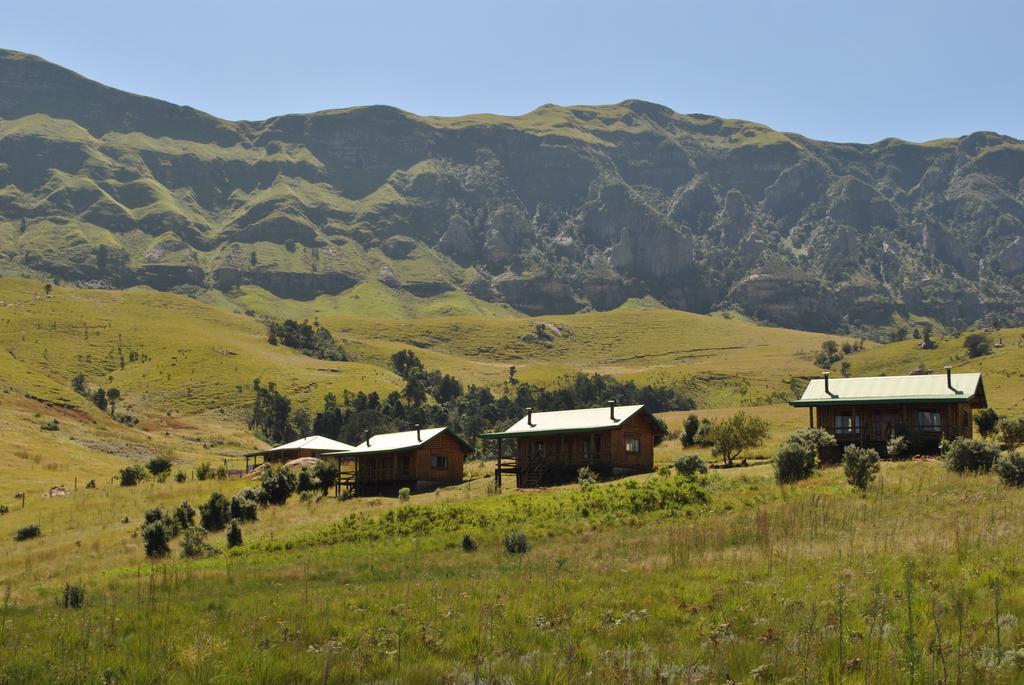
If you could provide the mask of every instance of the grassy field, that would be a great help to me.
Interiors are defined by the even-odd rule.
[[[797,486],[781,489],[764,476],[713,477],[693,487],[654,475],[631,489],[624,482],[580,492],[575,486],[540,493],[458,498],[427,504],[324,502],[317,506],[391,512],[387,527],[374,517],[313,525],[305,531],[276,536],[267,528],[277,518],[313,513],[311,506],[292,501],[246,532],[247,547],[209,560],[120,565],[116,553],[103,573],[77,568],[78,558],[92,555],[86,546],[64,551],[65,572],[27,592],[24,575],[9,581],[0,636],[0,674],[11,682],[424,682],[657,682],[684,683],[759,682],[1020,682],[1024,639],[1017,618],[1024,605],[1017,581],[1024,567],[1014,549],[1024,530],[1024,493],[1000,487],[995,478],[950,476],[936,461],[888,464],[866,497],[853,492],[835,468]],[[6,559],[3,567],[55,565],[45,536],[17,545],[37,551],[32,561]],[[652,484],[678,492],[678,498],[637,510],[631,496]],[[65,579],[86,587],[84,609],[61,609],[56,603]],[[511,527],[523,531],[533,546],[525,555],[507,555],[499,540]],[[464,533],[474,536],[480,548],[470,554],[460,549]],[[112,525],[107,535],[132,546],[128,531]]]
[[[11,508],[0,520],[6,552],[0,560],[0,682],[653,682],[887,682],[1008,683],[1024,680],[1024,639],[1017,621],[1024,603],[1015,582],[1024,571],[1014,547],[1024,532],[1024,493],[1001,487],[994,476],[954,477],[933,460],[885,464],[879,482],[861,496],[833,468],[795,486],[779,488],[768,464],[718,471],[697,483],[652,474],[582,490],[574,485],[534,492],[493,492],[490,462],[470,462],[465,483],[400,502],[394,498],[291,500],[244,526],[245,545],[205,560],[182,560],[175,540],[169,560],[146,558],[139,532],[145,510],[190,501],[196,508],[216,490],[229,496],[252,484],[248,479],[195,481],[192,469],[261,445],[245,426],[253,377],[275,382],[301,405],[314,407],[326,392],[399,389],[402,383],[386,366],[389,354],[411,345],[427,365],[502,392],[511,365],[521,380],[552,385],[568,372],[596,372],[682,389],[698,400],[697,417],[717,420],[741,409],[769,420],[771,436],[749,458],[769,458],[786,435],[806,424],[807,414],[785,403],[815,370],[814,353],[828,336],[758,326],[737,316],[699,316],[635,301],[613,312],[530,318],[493,312],[396,320],[354,317],[331,301],[298,304],[251,292],[279,316],[320,316],[353,359],[326,363],[268,343],[260,320],[232,311],[233,302],[201,302],[166,293],[55,288],[49,297],[35,280],[4,279],[0,289],[0,502]],[[919,367],[984,371],[989,403],[1002,413],[1019,413],[1024,359],[1020,330],[1004,330],[993,354],[969,360],[960,338],[940,338],[936,350],[920,351],[911,340],[848,354],[852,374],[905,374]],[[121,466],[167,454],[189,479],[121,488],[111,480]],[[134,427],[117,421],[71,390],[70,379],[81,371],[90,385],[120,388],[118,411],[138,418]],[[524,556],[505,553],[501,537],[512,529],[525,533],[532,547]],[[58,601],[66,582],[85,587],[85,607],[65,610]],[[684,451],[675,437],[657,446],[656,463],[669,464]],[[42,537],[11,543],[17,529],[40,525]],[[689,411],[662,414],[670,430],[678,433]],[[72,490],[67,497],[44,497],[58,483]],[[474,553],[461,550],[467,533],[480,545]],[[223,532],[209,540],[224,551]],[[685,450],[712,459],[706,447]],[[56,418],[59,431],[40,429]]]

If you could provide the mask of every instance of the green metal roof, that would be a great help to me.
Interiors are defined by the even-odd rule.
[[[816,378],[811,380],[800,399],[791,401],[791,406],[811,406],[857,404],[912,403],[961,403],[970,402],[976,406],[987,406],[980,373],[957,373],[948,378],[946,374],[844,378],[829,378],[827,394],[825,388],[825,378]]]
[[[623,422],[644,409],[644,405],[628,405],[614,407],[614,421],[610,406],[583,409],[539,412],[533,412],[531,417],[526,415],[505,431],[486,434],[482,434],[480,438],[493,439],[501,437],[519,437],[567,433],[604,431],[620,427]]]

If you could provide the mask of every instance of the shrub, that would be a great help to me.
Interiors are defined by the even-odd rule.
[[[303,467],[298,474],[296,485],[296,492],[303,493],[319,489],[320,483],[313,470],[308,467]]]
[[[148,557],[159,557],[166,556],[170,551],[168,543],[169,537],[167,527],[162,519],[145,524],[142,528],[142,535],[145,552]]]
[[[213,531],[222,530],[230,519],[230,503],[224,495],[218,492],[213,492],[207,502],[200,505],[200,520],[202,528],[208,531]]]
[[[134,465],[120,469],[120,486],[135,486],[145,478],[145,471],[140,465]]]
[[[214,472],[214,477],[218,480],[226,480],[228,475],[226,467],[222,465],[216,468]]]
[[[411,494],[411,490],[407,487],[403,487],[398,490],[398,497],[399,501],[404,502],[410,501]]]
[[[999,434],[1002,441],[1008,451],[1013,451],[1020,447],[1024,442],[1024,418],[1018,417],[1002,418],[999,423]]]
[[[256,521],[259,504],[257,492],[251,489],[246,489],[232,497],[230,505],[230,515],[232,519],[236,519],[240,521]]]
[[[85,597],[85,591],[84,586],[68,584],[66,583],[63,590],[61,604],[64,609],[79,609],[84,605]]]
[[[203,462],[196,467],[195,471],[195,475],[198,480],[203,481],[212,477],[213,469],[211,465],[207,462]]]
[[[1012,487],[1024,487],[1024,456],[1017,452],[1013,452],[999,458],[995,463],[993,468],[996,472],[1003,484]]]
[[[60,430],[59,421],[55,418],[40,425],[40,429],[44,431],[51,431],[51,432]]]
[[[682,434],[680,438],[681,442],[684,447],[692,447],[695,443],[697,434],[701,424],[699,418],[694,414],[689,414],[684,422]]]
[[[187,501],[183,501],[174,511],[172,517],[176,527],[179,530],[187,530],[195,525],[195,519],[196,511]]]
[[[979,441],[958,437],[951,441],[943,441],[941,445],[941,453],[948,470],[958,473],[966,473],[989,472],[1001,452],[995,445]]]
[[[2,515],[6,514],[10,511],[8,506],[3,504],[0,504],[0,515]]]
[[[684,455],[675,460],[674,467],[679,475],[692,478],[702,474],[705,474],[709,471],[707,465],[699,455],[690,454],[692,455]]]
[[[94,479],[90,479],[85,485],[85,489],[96,489],[96,483]]]
[[[272,465],[263,471],[261,478],[261,486],[266,495],[266,500],[269,504],[278,505],[283,505],[295,490],[296,486],[296,477],[294,473],[285,467]]]
[[[16,531],[14,538],[15,541],[22,541],[38,537],[41,535],[41,528],[36,524],[31,524],[21,528]]]
[[[193,527],[185,531],[182,539],[181,548],[181,556],[188,558],[200,558],[216,554],[217,550],[206,542],[207,531],[200,527]]]
[[[587,490],[598,481],[598,475],[594,470],[587,466],[579,467],[577,474],[577,481],[581,490]]]
[[[816,466],[816,452],[808,442],[790,439],[785,442],[780,446],[773,463],[776,481],[780,484],[789,484],[808,478],[814,473]]]
[[[149,460],[146,467],[151,474],[155,476],[158,476],[169,473],[172,467],[172,462],[167,456],[156,456]]]
[[[992,351],[992,342],[990,336],[984,333],[976,332],[966,336],[963,343],[968,353],[969,357],[973,358],[990,354]]]
[[[886,442],[886,455],[891,459],[898,460],[907,457],[910,451],[910,444],[906,437],[899,435],[894,435]]]
[[[175,475],[174,478],[177,483],[182,483],[186,482],[187,478],[186,474],[182,471],[178,471]]]
[[[340,469],[335,463],[325,459],[320,459],[314,467],[314,472],[320,486],[323,495],[327,495],[330,487],[334,486],[337,482],[340,475]]]
[[[870,484],[875,478],[880,469],[880,461],[878,452],[873,449],[860,447],[855,445],[847,445],[843,453],[844,472],[847,480],[850,484],[862,490],[866,490]]]
[[[721,456],[726,465],[731,465],[735,459],[741,455],[744,450],[760,446],[768,436],[769,425],[766,420],[741,411],[736,414],[711,426],[709,438],[714,455]]]
[[[520,531],[509,531],[504,534],[503,539],[503,543],[506,553],[514,555],[521,554],[525,554],[529,549],[528,539],[524,533]]]
[[[226,532],[226,540],[228,548],[237,547],[243,545],[243,538],[241,526],[239,524],[239,520],[233,518],[228,525]]]
[[[994,410],[990,408],[985,408],[974,415],[974,422],[980,434],[983,438],[987,438],[996,432],[1000,419],[998,413]]]
[[[817,454],[824,448],[833,447],[837,445],[835,436],[821,428],[805,428],[796,431],[786,440],[801,443],[805,445]]]
[[[467,534],[463,538],[462,543],[462,547],[463,551],[468,553],[476,551],[478,547],[477,543],[471,535]]]

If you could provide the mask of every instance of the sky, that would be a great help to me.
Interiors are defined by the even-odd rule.
[[[509,2],[438,0],[372,2],[181,0],[158,2],[147,0],[3,0],[0,47],[30,52],[111,86],[191,106],[228,119],[261,119],[280,114],[383,103],[420,114],[453,115],[483,112],[520,115],[544,104],[607,104],[637,97],[680,111],[746,119],[828,141],[871,142],[892,136],[918,142],[989,129],[1024,139],[1024,3],[1017,0],[818,0],[536,1]]]

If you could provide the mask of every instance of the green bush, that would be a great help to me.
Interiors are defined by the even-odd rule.
[[[303,493],[320,489],[320,482],[312,468],[307,467],[303,467],[298,474],[296,485],[296,492]]]
[[[986,438],[995,433],[999,425],[1000,417],[996,411],[990,408],[986,408],[981,410],[974,415],[974,422],[982,438]]]
[[[587,466],[579,467],[577,474],[577,480],[578,484],[582,490],[587,490],[593,485],[598,482],[598,475],[594,470]]]
[[[1003,484],[1012,487],[1024,487],[1024,456],[1017,452],[1013,452],[999,458],[995,463],[993,468]]]
[[[145,471],[140,465],[134,465],[120,469],[120,486],[135,486],[145,478]]]
[[[153,476],[169,473],[172,467],[172,462],[167,456],[156,456],[149,460],[146,467]]]
[[[398,490],[398,497],[399,501],[404,502],[409,502],[411,495],[411,490],[407,487],[403,487]]]
[[[193,527],[186,530],[182,538],[181,547],[181,556],[188,558],[202,558],[216,554],[217,550],[206,542],[207,531],[199,527]]]
[[[844,472],[847,480],[850,484],[862,490],[866,490],[870,484],[875,478],[880,469],[880,460],[878,452],[873,449],[860,447],[855,445],[847,445],[843,453]]]
[[[222,530],[230,519],[231,508],[229,500],[225,496],[219,492],[213,492],[207,502],[200,505],[200,520],[202,528],[208,531],[213,531]]]
[[[674,463],[674,467],[678,474],[687,477],[691,478],[708,473],[708,467],[704,460],[698,455],[690,454],[692,455],[684,455],[676,459]]]
[[[980,441],[958,437],[951,441],[943,441],[940,448],[943,459],[948,470],[958,473],[971,473],[988,472],[999,457],[1000,451],[997,446]]]
[[[187,530],[195,525],[195,519],[196,511],[187,501],[183,501],[174,511],[172,517],[176,527],[179,530]]]
[[[228,548],[237,547],[243,545],[243,538],[241,526],[239,524],[239,520],[233,518],[228,525],[226,532],[226,540]]]
[[[503,539],[503,543],[506,553],[513,555],[525,554],[530,548],[528,540],[524,532],[518,531],[509,531],[504,534]]]
[[[297,482],[295,474],[286,467],[270,465],[261,474],[261,486],[266,495],[266,500],[269,504],[278,505],[283,505],[295,490]]]
[[[203,481],[212,477],[213,473],[213,467],[207,462],[203,462],[196,467],[195,472],[195,476],[198,480]]]
[[[230,508],[230,515],[232,519],[236,519],[240,521],[257,521],[259,505],[259,495],[254,489],[247,489],[240,492],[231,499]]]
[[[886,442],[886,454],[889,459],[898,460],[906,458],[910,452],[910,444],[906,437],[899,435],[894,435]]]
[[[62,607],[66,609],[80,609],[84,605],[85,599],[85,590],[83,586],[66,583],[63,590],[61,602]]]
[[[468,553],[475,552],[478,547],[477,543],[471,535],[467,534],[463,538],[462,543],[462,547],[463,551]]]
[[[780,447],[773,462],[776,481],[780,484],[788,484],[809,478],[814,473],[817,464],[816,451],[808,442],[791,439],[783,443]]]
[[[681,442],[684,447],[692,447],[696,442],[696,437],[701,425],[700,421],[696,415],[691,413],[686,418],[684,422],[683,431],[680,437]]]
[[[142,528],[142,538],[147,557],[160,557],[165,556],[171,551],[168,544],[170,537],[167,526],[163,520],[159,520],[147,523]]]
[[[177,471],[174,477],[177,483],[182,483],[186,482],[187,478],[186,474],[182,471]]]
[[[992,353],[992,342],[990,336],[984,333],[976,332],[967,335],[964,340],[964,346],[966,349],[969,357],[974,358]]]
[[[31,524],[21,528],[16,531],[14,538],[15,541],[22,541],[38,537],[41,535],[41,528],[36,524]]]
[[[330,488],[336,484],[340,475],[340,470],[336,463],[332,462],[327,459],[322,459],[317,461],[314,467],[314,473],[319,483],[323,495],[327,495]]]
[[[1002,442],[1008,451],[1014,451],[1024,444],[1024,418],[1018,417],[1010,417],[999,420],[999,434]]]

